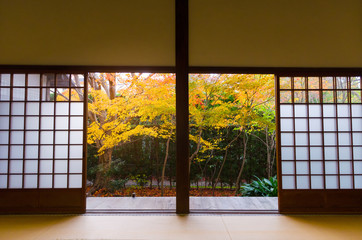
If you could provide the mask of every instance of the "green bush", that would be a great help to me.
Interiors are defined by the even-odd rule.
[[[98,172],[100,169],[98,164],[97,149],[94,145],[88,144],[87,149],[87,180],[92,182],[93,183],[95,182],[96,176]]]
[[[135,181],[138,184],[136,185],[142,187],[142,188],[146,186],[149,181],[148,180],[148,176],[147,176],[144,174],[140,175],[142,174],[138,174],[138,175],[132,177],[131,179]]]
[[[277,197],[278,191],[277,179],[276,176],[272,177],[268,178],[270,179],[265,178],[261,179],[255,176],[253,177],[257,178],[249,184],[245,184],[241,187],[240,191],[243,197],[244,196],[256,196],[273,197]]]
[[[107,177],[109,177],[115,179],[122,179],[121,172],[126,162],[120,159],[112,159],[111,165],[107,172],[106,173]]]
[[[108,188],[113,191],[124,189],[126,186],[126,184],[128,180],[128,178],[125,179],[111,180],[108,185]]]

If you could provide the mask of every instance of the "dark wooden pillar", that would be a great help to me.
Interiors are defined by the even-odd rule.
[[[179,214],[184,214],[189,213],[189,117],[188,94],[189,51],[188,42],[189,42],[188,35],[189,30],[188,21],[188,0],[176,0],[176,149],[176,212]]]

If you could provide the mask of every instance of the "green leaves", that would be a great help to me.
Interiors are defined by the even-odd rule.
[[[120,190],[126,188],[126,183],[127,183],[129,179],[127,178],[123,179],[118,179],[110,180],[108,186],[108,188],[112,191]]]
[[[277,180],[276,176],[272,177],[268,179],[267,178],[263,178],[262,180],[256,176],[253,176],[257,179],[248,184],[244,184],[241,188],[241,192],[242,196],[254,196],[273,197],[277,197],[278,191],[278,187]]]

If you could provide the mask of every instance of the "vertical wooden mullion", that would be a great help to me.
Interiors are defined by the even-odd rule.
[[[67,161],[67,188],[69,188],[70,165],[69,167],[70,163],[70,124],[71,100],[71,82],[72,74],[69,74],[69,83],[68,90],[69,94],[68,105],[68,131],[67,129],[68,135],[68,145],[67,152],[68,150]]]
[[[310,124],[309,119],[310,121],[309,114],[309,91],[308,76],[306,76],[305,79],[306,92],[305,96],[306,98],[306,102],[307,120],[307,134],[308,138],[307,142],[308,146],[308,165],[309,175],[308,173],[309,179],[309,189],[311,189],[311,155],[310,151],[311,147],[310,142]]]
[[[10,187],[10,168],[11,160],[10,156],[11,146],[11,125],[12,111],[13,95],[13,73],[11,73],[10,76],[10,84],[9,88],[10,92],[9,101],[9,127],[8,144],[8,167],[7,184],[7,189],[11,188]]]
[[[277,74],[275,77],[275,102],[276,122],[276,138],[277,136],[276,143],[276,157],[277,165],[276,163],[277,169],[277,174],[278,192],[278,196],[281,191],[283,191],[282,184],[282,172],[281,149],[281,144],[280,115],[280,78]],[[278,201],[278,207],[280,210],[280,201]]]
[[[86,209],[86,191],[87,171],[87,135],[88,115],[88,72],[84,73],[83,96],[83,141],[82,170],[82,182],[83,210],[85,213]]]
[[[38,168],[37,185],[38,190],[40,187],[40,165],[41,157],[40,159],[41,147],[41,131],[42,133],[41,126],[41,122],[42,112],[41,114],[42,108],[42,93],[43,91],[42,86],[42,82],[43,74],[40,74],[40,79],[39,88],[40,92],[39,97],[39,115],[38,113],[39,121],[38,139]]]
[[[189,120],[188,91],[189,58],[189,31],[188,0],[175,0],[176,22],[176,183],[176,213],[183,214],[189,213],[189,190],[190,186],[189,173]]]
[[[350,75],[347,79],[348,96],[348,101],[350,114],[349,118],[350,122],[350,143],[351,159],[351,168],[352,174],[351,172],[352,180],[352,189],[355,189],[354,170],[354,162],[353,143],[353,139],[352,116],[352,90],[351,79]]]
[[[323,178],[323,189],[326,189],[326,181],[325,164],[326,164],[325,157],[325,149],[324,132],[325,134],[324,127],[324,109],[323,92],[323,78],[321,77],[319,77],[320,85],[319,83],[320,93],[321,113],[321,117],[322,137],[322,158]]]
[[[52,169],[52,188],[54,188],[55,184],[54,185],[55,177],[55,148],[56,128],[56,107],[57,89],[57,73],[55,73],[54,76],[54,104],[53,121],[53,155],[52,162],[53,160]]]
[[[297,189],[297,168],[296,163],[297,165],[296,154],[296,134],[295,125],[296,127],[295,120],[295,99],[294,82],[295,80],[293,76],[291,79],[292,98],[292,113],[293,131],[293,142],[294,142],[293,146],[294,164],[294,173],[295,189]]]
[[[334,89],[333,93],[335,105],[336,118],[336,139],[337,145],[334,147],[336,147],[337,157],[337,177],[338,181],[337,184],[337,188],[340,189],[340,169],[339,152],[339,138],[338,117],[338,99],[337,82],[337,77],[334,77],[333,80]]]
[[[22,188],[25,188],[25,154],[26,148],[25,144],[26,132],[26,118],[27,120],[26,110],[28,90],[28,75],[26,72],[25,77],[25,81],[24,86],[25,84],[24,90],[25,88],[24,106],[24,112],[23,116],[24,118],[24,122],[23,127],[24,125],[23,136],[23,160],[22,177]]]

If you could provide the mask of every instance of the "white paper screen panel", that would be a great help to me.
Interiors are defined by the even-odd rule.
[[[362,189],[362,126],[361,77],[285,77],[281,77],[278,82],[280,90],[279,95],[280,143],[281,171],[282,189]]]
[[[73,81],[75,75],[67,74],[0,74],[0,189],[11,189],[64,188],[82,188],[83,159],[84,113],[84,103],[79,96],[69,96],[69,92],[76,89],[75,93],[84,95],[84,75],[78,75],[78,82]]]

